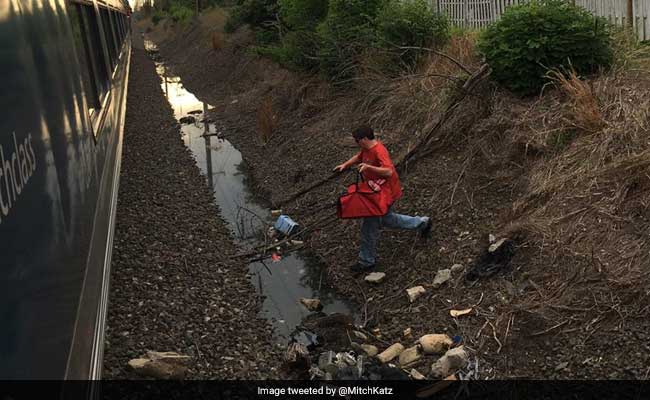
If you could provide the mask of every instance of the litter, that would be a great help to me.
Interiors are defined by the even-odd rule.
[[[450,310],[450,315],[455,318],[461,316],[466,315],[472,312],[472,308],[467,308],[469,309],[457,310]]]

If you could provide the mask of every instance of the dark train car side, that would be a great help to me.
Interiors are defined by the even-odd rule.
[[[115,208],[116,204],[130,56],[129,9],[126,0],[0,0],[0,71],[3,77],[0,107],[0,379],[95,379],[101,377],[103,341]]]

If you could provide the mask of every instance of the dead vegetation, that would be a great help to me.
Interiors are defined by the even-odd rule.
[[[266,97],[261,102],[257,112],[256,126],[259,139],[262,144],[268,143],[272,135],[276,130],[280,119],[274,110],[272,98]]]

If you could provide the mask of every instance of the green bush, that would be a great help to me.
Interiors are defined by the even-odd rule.
[[[279,13],[282,21],[292,30],[312,30],[326,17],[328,9],[328,0],[279,0]]]
[[[450,38],[450,26],[448,20],[444,15],[434,12],[426,0],[403,0],[401,1],[390,1],[382,8],[377,17],[376,23],[377,27],[378,44],[382,47],[395,50],[395,46],[404,47],[442,47]],[[422,51],[415,50],[397,51],[400,59],[405,64],[413,64]]]
[[[232,32],[240,26],[244,24],[249,24],[254,27],[262,27],[265,22],[276,20],[276,16],[278,9],[278,0],[240,0],[237,6],[233,7],[229,18],[224,27],[224,30],[228,32]]]
[[[156,25],[165,18],[166,18],[166,14],[163,12],[159,10],[156,10],[153,14],[151,19],[153,24]]]
[[[612,53],[610,42],[609,26],[604,19],[595,17],[584,9],[561,0],[550,0],[546,1],[534,1],[529,4],[510,7],[498,22],[491,25],[481,36],[478,47],[493,71],[492,75],[499,82],[516,92],[524,95],[537,93],[547,81],[545,76],[550,68],[565,68],[571,65],[580,74],[592,73],[600,67],[607,67],[612,61]]]
[[[314,32],[310,31],[289,31],[282,39],[279,45],[256,48],[257,53],[268,57],[285,67],[294,70],[312,70],[318,66],[318,39]]]
[[[317,28],[320,45],[319,51],[320,67],[321,71],[331,78],[338,80],[348,78],[355,74],[359,55],[367,48],[373,45],[376,37],[375,30],[375,20],[379,12],[388,1],[399,1],[397,0],[329,0],[327,17]]]
[[[171,19],[175,22],[180,22],[182,23],[190,19],[194,15],[194,11],[188,7],[182,5],[176,4],[172,4],[169,10],[169,15]]]

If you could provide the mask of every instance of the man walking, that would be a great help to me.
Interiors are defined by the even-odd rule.
[[[401,186],[397,172],[384,145],[375,138],[373,129],[368,126],[361,126],[353,131],[352,135],[361,151],[345,162],[335,167],[334,171],[342,172],[356,163],[359,172],[366,181],[380,182],[385,181],[381,186],[381,190],[389,190],[391,205],[386,215],[382,216],[363,218],[361,226],[361,243],[357,264],[352,268],[358,272],[374,269],[376,262],[377,244],[382,226],[395,229],[416,230],[424,237],[428,237],[431,229],[431,221],[429,217],[410,216],[398,214],[393,211],[392,207],[402,194]]]

